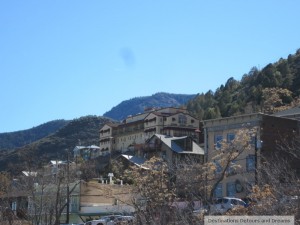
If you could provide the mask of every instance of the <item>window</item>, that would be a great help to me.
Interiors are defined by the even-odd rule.
[[[166,157],[166,153],[167,152],[163,151],[161,153],[162,160],[163,158],[165,161]]]
[[[18,210],[17,209],[17,202],[15,201],[11,203],[11,209],[14,211]]]
[[[222,191],[222,185],[223,184],[219,183],[214,191],[214,197],[218,198],[223,196],[221,195],[223,194]]]
[[[251,135],[250,138],[250,144],[251,146],[255,146],[256,138],[255,136]]]
[[[236,160],[231,161],[233,162],[230,162],[229,168],[228,166],[226,173],[227,172],[228,175],[232,175],[236,174],[235,163],[236,165]]]
[[[256,150],[257,149],[261,149],[262,147],[263,141],[258,138],[260,137],[257,137],[257,133],[256,135],[252,135],[250,138],[250,142],[251,146],[254,146]]]
[[[226,187],[227,191],[227,196],[232,197],[234,197],[236,193],[235,184],[234,182],[230,182],[228,183],[227,184],[227,189]]]
[[[227,204],[229,200],[227,198],[223,198],[221,202],[221,203],[226,204]]]
[[[235,136],[235,134],[233,133],[228,133],[227,136],[227,142],[230,143],[234,140]]]
[[[179,118],[178,119],[180,124],[186,124],[187,122],[187,117],[184,115],[179,115]]]
[[[194,123],[195,122],[192,118],[191,121],[191,123]]]
[[[77,196],[71,196],[70,203],[71,201],[71,210],[73,211],[77,210],[79,206],[78,205],[79,201],[79,197]]]
[[[215,135],[215,139],[214,137],[215,141],[214,139],[215,147],[218,151],[220,149],[222,145],[223,137],[222,135]]]
[[[238,205],[238,201],[235,199],[231,199],[231,203],[234,205]]]
[[[255,155],[248,155],[246,158],[246,168],[248,172],[255,171],[256,167],[255,169]]]
[[[218,161],[216,160],[214,160],[215,165],[216,167],[215,174],[218,174],[222,172],[222,167]]]

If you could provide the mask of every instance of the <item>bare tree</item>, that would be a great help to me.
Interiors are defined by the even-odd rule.
[[[153,158],[143,165],[143,167],[135,167],[127,172],[129,176],[133,179],[136,194],[133,203],[140,221],[146,224],[171,224],[176,220],[186,224],[198,224],[202,222],[192,214],[195,207],[195,202],[200,202],[204,204],[212,203],[214,192],[219,183],[223,181],[229,175],[228,171],[236,169],[240,166],[231,163],[242,156],[244,152],[250,151],[253,147],[250,142],[252,133],[252,130],[246,129],[237,133],[235,138],[231,143],[222,141],[222,148],[216,154],[212,156],[212,161],[204,163],[200,163],[192,157],[188,157],[182,158],[178,164],[171,165],[159,158]],[[217,168],[216,160],[221,169]],[[179,202],[182,206],[178,207]]]
[[[75,166],[74,167],[67,164],[55,172],[51,171],[51,168],[44,168],[37,171],[33,171],[30,169],[25,173],[26,175],[21,175],[16,179],[14,181],[10,188],[6,188],[5,196],[0,199],[0,208],[2,213],[0,219],[10,221],[22,219],[24,225],[26,220],[28,224],[35,225],[59,225],[64,212],[68,216],[70,201],[70,196],[74,194],[79,183],[77,179]],[[19,207],[17,212],[22,211],[23,213],[23,219],[19,217],[22,216],[14,213],[10,214],[11,208],[7,201],[8,197],[4,198],[6,196],[12,196],[16,198],[23,198],[28,201],[28,206],[25,204]],[[0,186],[2,186],[4,191],[4,183],[0,182]]]
[[[170,181],[168,173],[168,167],[166,163],[161,159],[153,157],[142,166],[144,167],[133,167],[127,171],[128,176],[132,177],[134,183],[133,186],[133,190],[135,194],[132,199],[132,203],[135,208],[138,221],[139,224],[168,224],[174,212],[172,208],[172,203],[175,198],[175,192],[174,188],[170,185]]]
[[[288,139],[283,138],[278,141],[276,149],[272,149],[272,153],[267,155],[261,154],[260,159],[261,163],[258,169],[258,178],[259,182],[254,186],[252,188],[249,197],[252,201],[249,207],[236,209],[227,214],[232,215],[295,215],[295,224],[300,224],[300,176],[299,172],[300,152],[300,137],[296,134]]]

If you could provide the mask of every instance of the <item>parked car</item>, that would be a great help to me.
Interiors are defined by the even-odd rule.
[[[104,216],[97,220],[94,220],[86,222],[85,225],[114,225],[115,223],[114,221],[118,218],[123,216],[121,215],[107,215],[109,216]]]
[[[127,215],[129,216],[125,216],[117,217],[114,221],[115,225],[124,225],[133,224],[135,220],[135,218],[136,217],[132,216]]]
[[[213,214],[222,214],[236,207],[247,207],[247,204],[242,200],[238,198],[230,197],[222,197],[224,198],[219,198],[214,201],[214,202],[210,207],[210,213]]]

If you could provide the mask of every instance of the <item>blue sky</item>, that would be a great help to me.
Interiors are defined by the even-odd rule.
[[[102,115],[122,101],[135,97],[151,95],[158,92],[165,92],[181,94],[195,94],[215,89],[225,82],[230,76],[238,80],[254,66],[262,68],[267,64],[295,53],[300,46],[299,12],[300,1],[290,0],[281,1],[269,0],[253,0],[249,1],[231,0],[213,1],[191,0],[187,1],[167,0],[162,1],[154,0],[139,1],[135,0],[91,0],[87,1],[71,0],[25,0],[2,0],[0,4],[0,108],[0,133],[27,129],[55,119],[72,119],[87,115]]]

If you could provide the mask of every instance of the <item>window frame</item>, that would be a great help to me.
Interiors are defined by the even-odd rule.
[[[246,158],[246,168],[247,172],[254,172],[256,170],[255,159],[255,155],[253,154],[249,154]]]
[[[215,174],[220,174],[221,173],[223,169],[219,162],[217,161],[219,160],[214,160],[214,163],[216,166]]]
[[[214,191],[214,197],[217,198],[221,198],[223,195],[223,187],[222,183],[219,183],[216,187]]]
[[[235,133],[228,133],[227,136],[227,143],[231,143],[235,138]],[[233,138],[232,139],[232,137],[233,137]]]
[[[235,197],[236,193],[236,191],[235,182],[230,182],[226,183],[226,193],[228,197]]]
[[[223,136],[222,134],[215,134],[214,137],[214,145],[216,150],[220,150],[222,148]]]
[[[233,175],[237,174],[236,169],[235,167],[234,169],[234,164],[235,166],[237,162],[236,158],[235,160],[232,160],[229,165],[226,171],[227,175]]]

